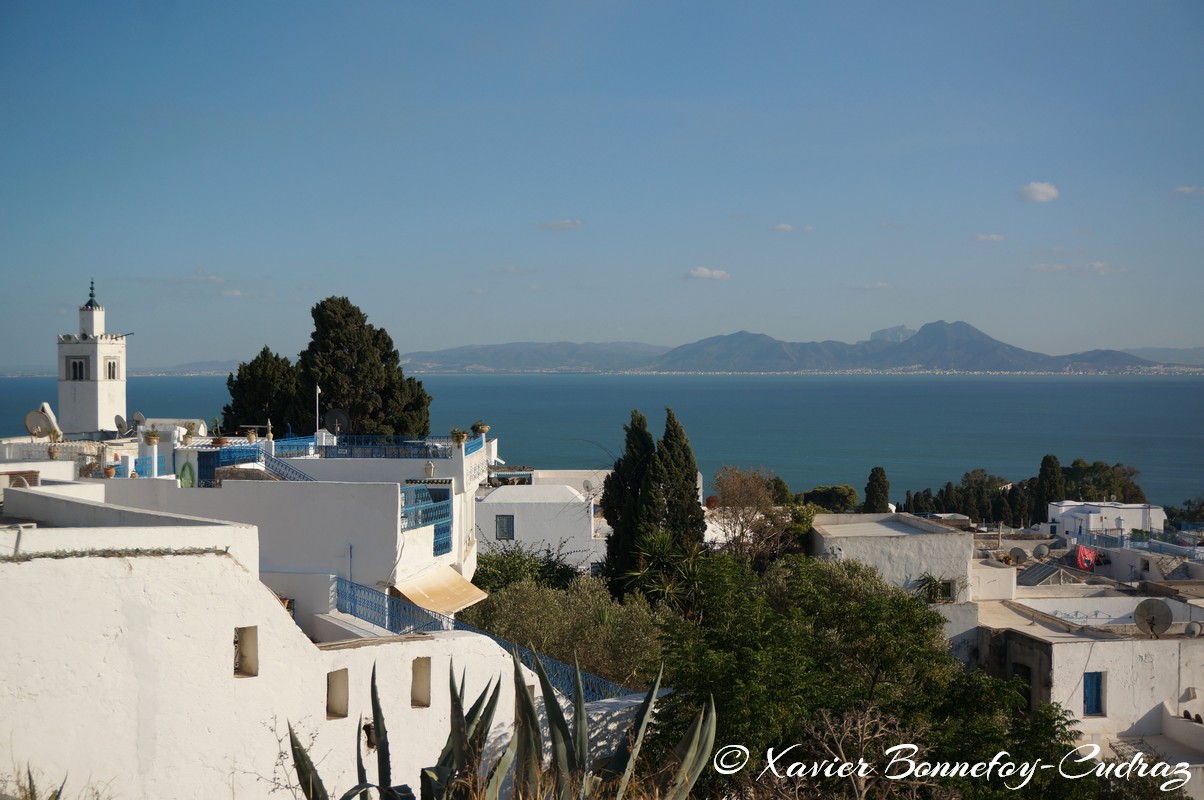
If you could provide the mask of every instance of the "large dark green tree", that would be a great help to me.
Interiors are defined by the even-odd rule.
[[[231,373],[226,380],[231,402],[223,407],[222,428],[230,432],[237,432],[241,425],[264,425],[269,420],[281,428],[292,419],[298,396],[298,376],[296,368],[287,357],[273,353],[266,344],[258,355],[249,362],[240,363],[236,373]]]
[[[403,376],[399,354],[387,332],[368,323],[366,315],[346,297],[330,297],[313,306],[314,329],[308,348],[301,353],[296,364],[264,347],[258,356],[242,365],[227,380],[232,402],[223,409],[223,426],[230,430],[246,424],[264,424],[269,417],[280,430],[286,423],[298,431],[313,430],[316,387],[321,387],[321,409],[342,408],[349,413],[352,429],[343,433],[390,434],[420,437],[430,433],[429,406],[431,399],[419,381]]]
[[[683,550],[701,544],[706,530],[705,516],[699,497],[698,470],[696,461],[686,433],[672,410],[667,408],[667,412],[664,434],[657,444],[656,450],[648,475],[648,484],[641,493],[640,533],[648,533],[658,530],[668,531]]]
[[[1047,454],[1042,460],[1033,491],[1035,522],[1044,522],[1048,520],[1048,504],[1054,502],[1066,499],[1066,487],[1061,465],[1056,455]]]
[[[346,297],[329,297],[315,305],[311,311],[315,327],[309,345],[298,357],[299,387],[302,397],[313,398],[317,387],[321,388],[321,407],[346,409],[351,419],[351,434],[391,434],[420,437],[430,432],[429,410],[430,398],[419,381],[405,377],[400,366],[399,354],[387,332],[369,323],[365,314]],[[302,414],[295,418],[298,428],[305,430],[306,415]]]
[[[632,410],[630,423],[625,426],[625,447],[623,455],[616,460],[612,471],[605,479],[600,506],[604,517],[612,530],[607,540],[606,567],[612,590],[617,595],[622,595],[627,577],[637,566],[636,542],[639,526],[640,496],[655,454],[654,439],[648,430],[646,417],[637,410]]]
[[[870,472],[865,490],[865,496],[864,513],[889,513],[889,483],[884,468],[880,466],[874,466]]]

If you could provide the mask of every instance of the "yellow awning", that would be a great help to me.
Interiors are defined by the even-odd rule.
[[[451,566],[440,565],[397,583],[393,587],[398,593],[413,603],[425,609],[443,614],[450,615],[485,599],[488,595],[457,572]]]

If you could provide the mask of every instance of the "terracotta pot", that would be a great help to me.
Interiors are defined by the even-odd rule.
[[[115,466],[104,466],[103,473],[105,478],[115,478],[116,470]]]

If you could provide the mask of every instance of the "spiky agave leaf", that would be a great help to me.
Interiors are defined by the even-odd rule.
[[[601,772],[601,777],[605,783],[617,779],[618,783],[615,790],[615,800],[621,800],[632,777],[647,729],[652,717],[652,713],[663,676],[663,663],[653,683],[641,704],[627,732]]]
[[[552,753],[552,767],[557,793],[561,800],[571,800],[573,792],[572,777],[578,770],[571,736],[562,710],[553,687],[538,654],[534,655],[535,668],[541,687],[548,724]]]
[[[362,739],[363,723],[361,714],[358,719],[356,730],[356,753],[357,785],[362,787],[368,784],[365,768],[362,755]],[[365,788],[358,795],[359,800],[369,800],[368,792]]]
[[[591,790],[592,782],[589,775],[589,763],[588,759],[589,737],[583,687],[578,659],[574,650],[573,728],[572,733],[573,753],[577,771],[580,776],[579,800],[586,800]]]
[[[373,714],[373,722],[377,747],[378,786],[383,790],[392,785],[391,776],[391,762],[387,730],[386,728],[377,685],[376,668],[374,664],[371,676],[371,702]]]
[[[295,733],[290,723],[288,727],[289,731],[290,743],[294,764],[301,790],[307,800],[329,800],[329,796],[310,758]]]
[[[492,725],[500,695],[500,681],[495,683],[491,680],[485,691],[491,693],[486,703],[474,713],[470,711],[468,729],[470,762],[474,775],[479,772],[479,768],[484,747]],[[474,704],[475,710],[478,704]]]
[[[542,758],[543,752],[542,733],[537,712],[532,697],[527,691],[521,663],[516,650],[512,650],[512,659],[514,667],[514,681],[517,700],[517,711],[514,736],[518,739],[516,758],[516,769],[514,785],[515,797],[528,797],[538,790],[542,769]]]
[[[674,751],[680,763],[674,778],[663,800],[686,800],[691,789],[707,764],[714,742],[716,731],[716,717],[713,697],[710,697],[706,708],[699,712]]]
[[[520,733],[516,725],[507,748],[494,766],[485,790],[484,800],[500,800],[500,793],[507,774],[515,760],[519,745]],[[513,796],[518,799],[519,795],[516,791]]]

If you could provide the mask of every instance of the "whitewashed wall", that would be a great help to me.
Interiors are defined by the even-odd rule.
[[[91,781],[118,797],[190,798],[197,797],[264,798],[288,775],[275,765],[290,721],[306,743],[334,797],[355,784],[354,757],[358,717],[370,717],[369,678],[375,663],[394,754],[394,779],[418,787],[418,769],[433,764],[447,736],[449,715],[448,674],[454,658],[455,672],[466,671],[468,692],[475,697],[491,679],[501,679],[500,728],[511,720],[514,701],[511,658],[488,638],[461,632],[317,647],[308,641],[267,588],[229,556],[209,555],[52,559],[0,563],[0,693],[0,764],[30,764],[49,777],[71,776],[72,786]],[[243,626],[257,626],[259,673],[255,678],[233,674],[233,631]],[[327,672],[348,668],[349,706],[346,718],[327,718]],[[431,658],[430,708],[411,707],[412,663],[418,656]]]

